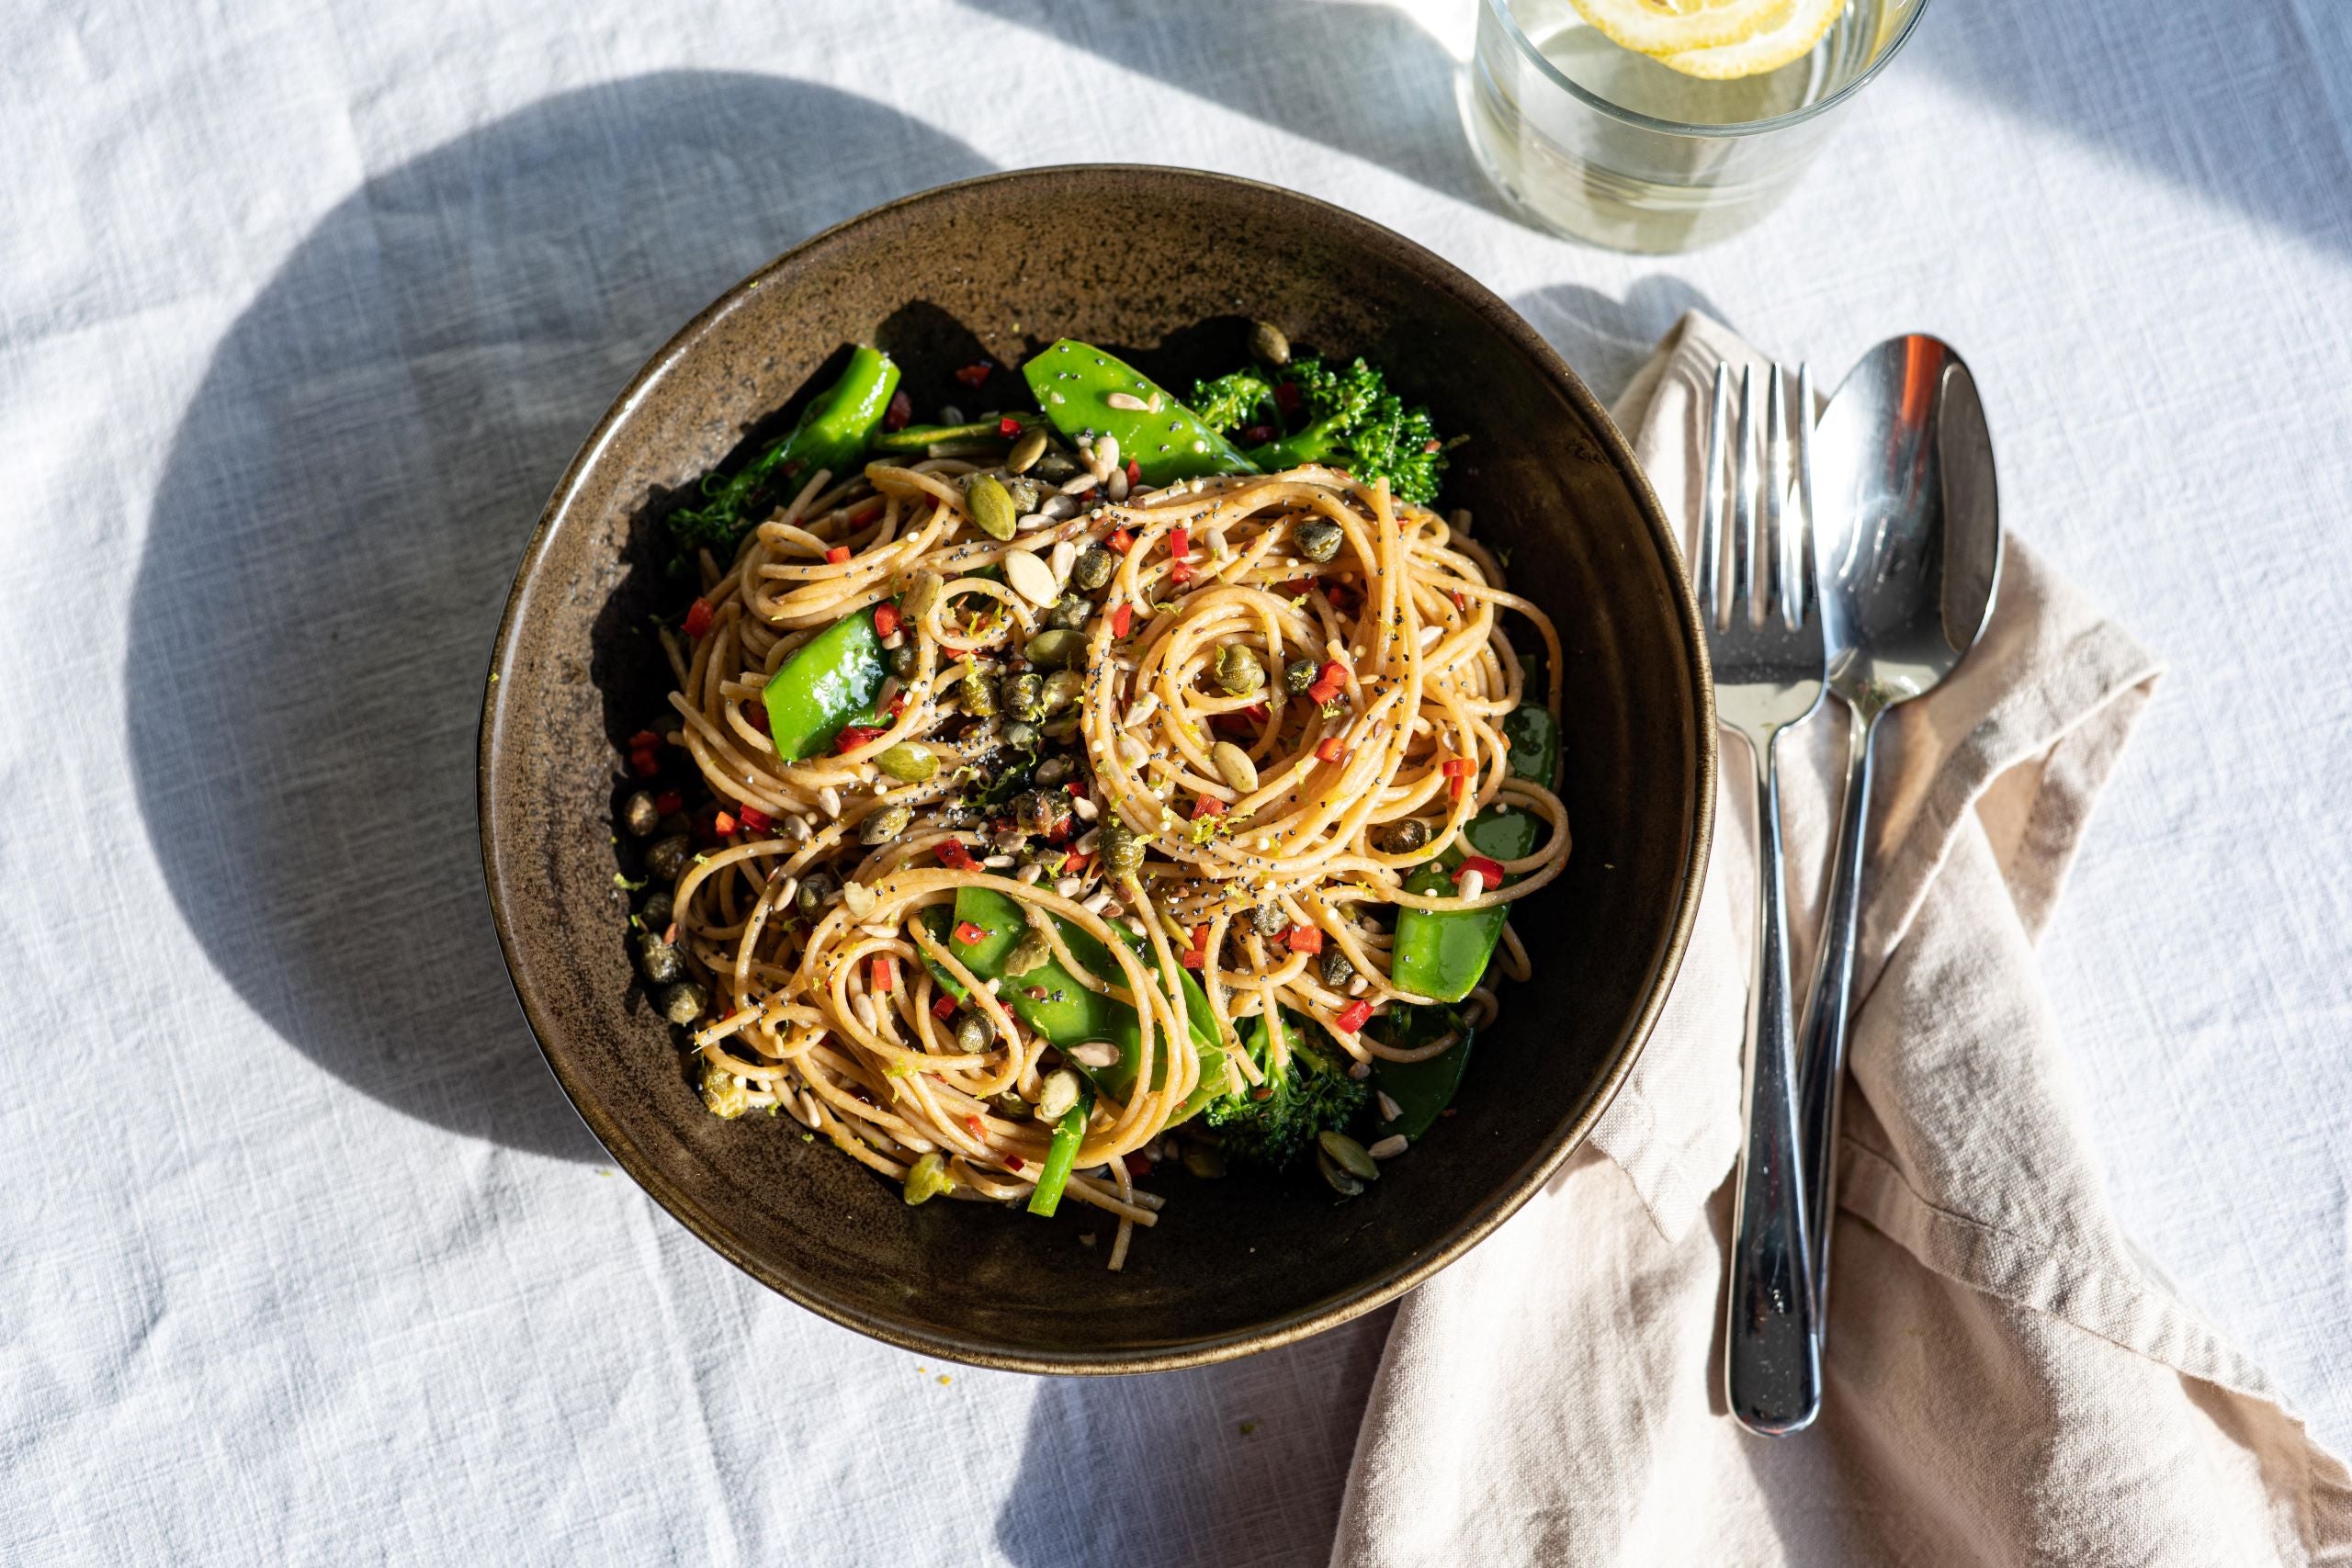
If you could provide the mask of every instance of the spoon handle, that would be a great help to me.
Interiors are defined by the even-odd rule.
[[[1813,1420],[1820,1403],[1819,1362],[1797,1111],[1792,993],[1777,773],[1777,731],[1756,738],[1758,882],[1754,972],[1748,1022],[1747,1135],[1737,1174],[1725,1322],[1725,1392],[1729,1411],[1743,1427],[1767,1437],[1800,1430]]]
[[[1877,714],[1849,707],[1846,780],[1800,1057],[1800,1116],[1818,1337],[1826,1342],[1828,1269],[1835,1209],[1836,1157],[1858,919],[1872,773],[1872,747]]]

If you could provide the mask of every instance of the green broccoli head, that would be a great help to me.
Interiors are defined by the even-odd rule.
[[[1272,1066],[1266,1019],[1259,1018],[1247,1046],[1266,1081],[1254,1089],[1234,1074],[1234,1089],[1205,1105],[1204,1120],[1220,1133],[1224,1152],[1234,1162],[1276,1171],[1286,1168],[1313,1144],[1319,1131],[1343,1129],[1361,1113],[1370,1094],[1367,1084],[1351,1077],[1338,1055],[1306,1043],[1306,1029],[1294,1018],[1281,1022],[1290,1046],[1281,1066]]]
[[[1279,417],[1274,389],[1255,368],[1245,368],[1208,381],[1196,381],[1187,406],[1205,424],[1221,434],[1254,424],[1273,424]]]

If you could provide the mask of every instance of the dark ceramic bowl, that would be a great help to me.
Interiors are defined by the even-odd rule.
[[[1713,813],[1713,722],[1698,624],[1668,532],[1623,438],[1580,380],[1503,301],[1429,252],[1352,214],[1277,188],[1195,172],[1093,166],[1006,173],[887,205],[808,241],[729,291],[653,356],[593,432],[556,489],[520,569],[498,637],[479,746],[480,824],[490,897],[506,960],[527,1019],[564,1090],[617,1162],[690,1229],[761,1281],[832,1320],[927,1355],[1036,1371],[1127,1371],[1225,1359],[1300,1338],[1384,1303],[1460,1256],[1532,1195],[1590,1129],[1645,1038],[1677,968],[1698,897]],[[1276,321],[1304,348],[1371,357],[1447,432],[1466,432],[1445,501],[1475,510],[1479,538],[1510,550],[1511,586],[1547,607],[1566,644],[1564,795],[1576,840],[1566,874],[1518,916],[1540,980],[1504,990],[1504,1015],[1481,1037],[1453,1115],[1362,1199],[1340,1206],[1316,1180],[1163,1180],[1169,1205],[1116,1274],[1079,1236],[1110,1227],[1081,1210],[1053,1222],[970,1204],[903,1205],[897,1190],[782,1118],[713,1119],[682,1071],[679,1045],[632,980],[612,835],[618,742],[659,711],[668,678],[644,617],[677,607],[651,536],[666,500],[775,420],[850,341],[876,341],[900,359],[917,408],[973,402],[948,373],[983,356],[1009,366],[1061,334],[1111,346],[1169,386],[1239,364],[1249,316]]]

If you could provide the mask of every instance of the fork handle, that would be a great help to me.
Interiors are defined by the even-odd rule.
[[[1827,1291],[1836,1180],[1836,1154],[1872,772],[1872,743],[1879,709],[1855,707],[1849,712],[1848,765],[1826,900],[1800,1055],[1800,1119],[1819,1338],[1826,1344],[1828,1296]]]
[[[1747,1134],[1737,1176],[1725,1326],[1725,1393],[1730,1413],[1748,1430],[1770,1437],[1802,1429],[1820,1407],[1820,1373],[1798,1115],[1784,873],[1777,780],[1777,730],[1753,739],[1757,792],[1758,885],[1754,976],[1747,1024]]]

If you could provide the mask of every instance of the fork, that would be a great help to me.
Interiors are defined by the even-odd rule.
[[[1727,365],[1716,368],[1693,589],[1707,628],[1719,723],[1744,736],[1755,765],[1758,869],[1754,966],[1747,1024],[1746,1135],[1737,1178],[1725,1325],[1725,1393],[1730,1413],[1748,1430],[1766,1436],[1793,1432],[1811,1423],[1821,1403],[1816,1306],[1800,1151],[1794,1036],[1776,754],[1778,736],[1815,711],[1826,686],[1826,649],[1816,593],[1811,476],[1812,387],[1809,370],[1799,369],[1793,461],[1801,528],[1788,525],[1792,453],[1784,371],[1773,365],[1760,433],[1757,368],[1745,368],[1736,433],[1732,429],[1732,372]],[[1726,491],[1726,444],[1736,439],[1736,477]]]

